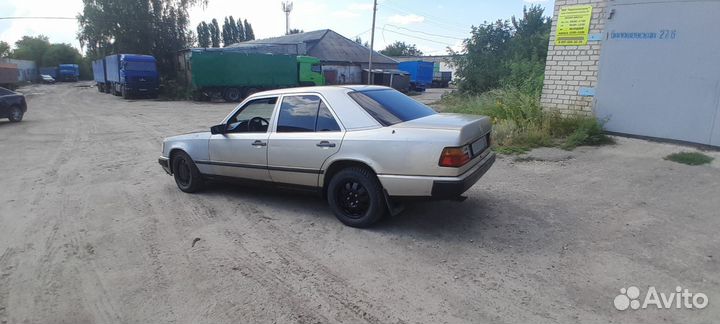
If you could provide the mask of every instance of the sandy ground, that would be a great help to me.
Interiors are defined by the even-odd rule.
[[[195,195],[181,193],[157,163],[162,137],[215,124],[227,114],[234,105],[181,102],[128,101],[71,84],[22,88],[29,96],[30,108],[22,124],[0,123],[0,323],[339,323],[557,323],[580,322],[605,323],[712,322],[720,318],[720,176],[719,153],[713,165],[693,167],[662,160],[664,155],[687,148],[620,138],[618,145],[578,149],[561,160],[515,162],[509,157],[502,158],[468,194],[465,202],[428,202],[409,205],[404,213],[364,230],[342,226],[320,198],[310,195],[221,184]],[[616,310],[612,302],[622,288],[632,285],[647,291],[648,285],[668,293],[678,286],[709,295],[709,305],[703,310],[672,309]]]

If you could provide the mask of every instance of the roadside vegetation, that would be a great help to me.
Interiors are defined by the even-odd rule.
[[[707,164],[711,163],[714,159],[707,155],[697,152],[680,152],[678,153],[670,154],[663,159],[692,166]]]
[[[457,66],[458,91],[444,97],[439,104],[445,112],[451,112],[488,115],[493,119],[494,145],[497,152],[508,154],[523,154],[534,147],[556,146],[569,150],[582,145],[598,145],[612,143],[612,139],[603,134],[602,123],[591,116],[581,115],[563,116],[557,112],[543,109],[540,102],[551,22],[550,17],[545,17],[543,7],[531,6],[524,9],[523,17],[482,24],[473,28],[471,37],[465,40],[462,52],[453,52],[453,63]]]

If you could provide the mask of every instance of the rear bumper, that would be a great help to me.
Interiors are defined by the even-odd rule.
[[[495,161],[496,157],[494,152],[489,152],[475,165],[460,176],[453,177],[386,175],[379,174],[378,178],[383,186],[390,196],[397,197],[429,197],[439,199],[447,199],[456,198],[473,186],[489,169]]]
[[[438,198],[440,199],[457,197],[461,195],[476,183],[489,169],[494,164],[496,157],[495,153],[490,153],[486,159],[476,170],[472,171],[469,175],[462,179],[456,180],[437,180],[433,182],[431,194],[433,198]]]
[[[167,174],[172,175],[172,173],[169,164],[169,158],[165,157],[160,157],[158,160],[158,162],[165,171]]]

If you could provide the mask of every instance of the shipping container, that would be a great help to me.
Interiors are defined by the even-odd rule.
[[[398,69],[408,72],[410,75],[410,82],[412,90],[419,91],[423,91],[432,84],[433,78],[434,64],[433,62],[415,61],[408,61],[406,62],[400,62],[398,65]]]
[[[227,101],[238,101],[255,92],[272,89],[302,86],[321,85],[325,84],[319,60],[313,57],[289,55],[254,54],[218,49],[194,49],[181,54],[181,69],[188,80],[190,86],[195,92],[198,99],[221,98]]]

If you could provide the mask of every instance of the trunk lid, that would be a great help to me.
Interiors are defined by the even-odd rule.
[[[490,132],[492,128],[492,124],[490,118],[486,116],[448,113],[439,113],[393,125],[392,127],[403,128],[437,129],[456,130],[460,132],[458,145],[468,144],[474,141]]]

